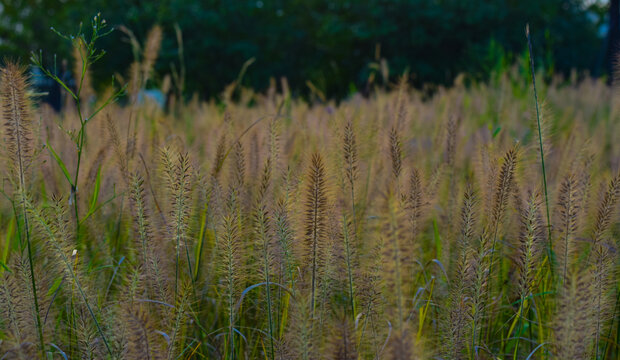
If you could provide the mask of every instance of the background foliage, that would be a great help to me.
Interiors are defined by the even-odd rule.
[[[600,30],[605,21],[605,10],[601,3],[570,0],[468,0],[371,0],[367,1],[325,0],[261,0],[257,1],[177,0],[152,1],[102,0],[83,1],[69,0],[4,0],[0,5],[0,54],[14,58],[28,59],[30,51],[41,49],[56,51],[59,59],[71,59],[69,45],[48,29],[53,26],[62,32],[72,32],[80,21],[89,24],[89,17],[100,11],[113,26],[125,25],[141,40],[155,23],[159,24],[165,29],[161,55],[156,67],[160,74],[169,72],[172,64],[179,68],[178,46],[174,28],[176,23],[182,29],[187,73],[187,90],[211,97],[236,78],[244,62],[251,58],[257,59],[247,72],[243,85],[259,89],[267,89],[270,77],[286,77],[295,93],[307,94],[307,80],[328,97],[341,97],[355,90],[363,91],[377,58],[386,58],[392,78],[408,69],[415,85],[450,83],[458,73],[465,72],[476,78],[484,78],[495,68],[513,63],[515,55],[525,50],[524,27],[528,21],[533,31],[534,51],[548,70],[567,73],[574,68],[599,75],[604,64],[605,42]],[[102,47],[114,55],[101,64],[95,73],[106,78],[119,69],[126,69],[133,60],[131,48],[124,33],[117,31],[102,43]]]

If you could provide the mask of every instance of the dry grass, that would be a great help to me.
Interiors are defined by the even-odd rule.
[[[547,225],[535,111],[528,82],[514,69],[498,76],[489,84],[455,85],[426,98],[401,81],[396,91],[377,90],[367,99],[355,96],[341,103],[310,104],[291,98],[285,83],[263,94],[236,87],[235,102],[182,102],[170,88],[171,105],[167,111],[139,95],[140,89],[157,82],[152,72],[162,31],[155,27],[130,72],[129,102],[125,107],[111,102],[85,126],[84,115],[105,103],[106,97],[80,103],[56,114],[45,105],[30,103],[26,75],[16,64],[5,63],[0,82],[3,123],[3,199],[0,203],[0,357],[19,358],[230,359],[616,359],[618,355],[618,257],[620,180],[620,117],[612,91],[596,80],[542,86],[538,93],[545,103],[542,121],[551,223]]]

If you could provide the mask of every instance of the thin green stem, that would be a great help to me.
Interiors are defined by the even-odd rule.
[[[532,46],[529,28],[529,23],[526,27],[526,35],[528,44],[530,65],[531,74],[534,94],[537,122],[538,135],[543,181],[543,185],[545,197],[546,212],[549,244],[548,249],[549,262],[551,271],[553,275],[553,256],[552,235],[551,228],[549,204],[547,183],[544,156],[544,152],[541,126],[539,105],[537,93],[534,62]]]
[[[351,257],[350,244],[348,227],[346,215],[343,215],[344,238],[345,242],[345,251],[347,271],[348,279],[350,304],[351,308],[351,313],[354,320],[356,316],[355,311],[353,284]]]
[[[496,246],[498,229],[499,227],[500,218],[496,218],[494,226],[492,247],[490,256],[489,273],[491,274],[495,274],[493,271],[495,250]],[[500,265],[499,266],[498,282],[499,293],[501,296],[502,288],[502,283],[501,274],[502,276],[501,258],[499,258]],[[493,289],[493,282],[491,278],[489,287],[486,298],[486,303],[488,304],[491,297],[491,293]],[[492,316],[489,316],[488,327],[486,334],[488,338],[491,331],[493,320],[494,320]],[[480,334],[482,339],[482,328]]]
[[[78,135],[78,139],[76,143],[77,147],[77,161],[73,184],[71,191],[74,203],[74,211],[76,222],[76,239],[79,243],[80,223],[78,207],[78,180],[81,161],[82,149],[83,149],[85,126],[85,122],[83,121],[80,106],[79,93],[78,91],[76,102],[77,111],[81,126]]]
[[[311,317],[314,321],[315,315],[315,297],[316,277],[317,257],[318,225],[318,201],[319,195],[318,184],[316,184],[314,191],[313,220],[312,243],[312,266],[311,289]]]
[[[45,349],[39,308],[38,299],[35,280],[33,260],[30,236],[28,219],[27,215],[24,201],[23,201],[22,205],[24,220],[24,224],[26,237],[27,249],[30,272],[31,282],[35,311],[35,315],[38,335],[40,343],[41,351],[44,359],[45,357]],[[23,192],[22,194],[22,201],[24,198]],[[25,191],[22,188],[22,192]]]
[[[84,141],[85,129],[86,122],[83,117],[81,109],[81,94],[83,82],[88,68],[88,53],[86,59],[82,53],[81,44],[80,45],[80,49],[78,49],[82,62],[80,81],[75,97],[76,107],[80,124],[80,128],[76,144],[77,146],[77,161],[72,191],[74,203],[74,210],[76,222],[76,239],[79,243],[80,227],[80,223],[78,207],[78,180],[82,153]]]
[[[521,298],[521,302],[518,313],[519,318],[518,323],[516,329],[517,333],[515,337],[516,341],[515,349],[514,350],[513,355],[513,359],[517,359],[518,350],[520,341],[520,334],[524,316],[523,315],[523,311],[524,313],[525,309],[523,305],[525,300],[522,296]]]
[[[234,293],[233,284],[233,272],[232,255],[229,247],[229,251],[228,258],[229,256],[228,272],[229,282],[228,286],[229,306],[229,333],[230,349],[231,353],[230,354],[232,360],[235,356],[234,333],[234,306],[233,291]]]
[[[178,295],[178,291],[179,265],[180,258],[179,253],[179,240],[177,236],[175,250],[176,254],[175,261],[175,299],[176,299]]]
[[[618,319],[617,314],[618,316],[618,310],[620,303],[620,292],[618,289],[616,290],[617,294],[616,299],[614,307],[614,312],[612,317],[610,318],[614,319]],[[602,352],[603,356],[603,358],[607,358],[606,357],[608,350],[609,341],[606,341],[605,344],[604,348]],[[610,327],[609,325],[609,330],[607,336],[608,339],[611,339],[612,332],[613,326],[613,321]]]
[[[270,355],[271,359],[274,359],[275,350],[274,343],[274,335],[272,313],[272,308],[270,286],[270,279],[268,257],[267,259],[268,253],[267,248],[268,244],[265,238],[264,251],[264,268],[266,280],[266,290],[268,310],[269,333],[270,339],[271,354]]]
[[[82,299],[95,325],[97,330],[103,341],[107,351],[112,357],[113,355],[106,337],[93,310],[88,301],[86,294],[85,294],[78,278],[73,269],[69,260],[63,250],[58,244],[54,232],[42,217],[36,212],[34,212],[35,217],[41,226],[45,231],[62,260]]]
[[[399,332],[402,328],[403,322],[403,312],[402,305],[403,301],[402,286],[401,263],[399,243],[398,235],[397,230],[398,232],[395,216],[394,204],[390,204],[390,235],[394,238],[392,238],[394,250],[395,276],[397,298],[398,322],[398,328]]]
[[[355,306],[355,299],[353,289],[353,279],[350,266],[350,261],[349,248],[351,242],[347,241],[347,258],[348,256],[347,262],[349,273],[349,279],[351,302],[352,314],[354,321],[357,316]],[[352,179],[350,183],[351,191],[351,199],[353,230],[352,239],[353,237],[354,242],[358,233],[356,212],[355,205],[355,193],[354,182]]]

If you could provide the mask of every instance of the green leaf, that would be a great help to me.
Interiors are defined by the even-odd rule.
[[[12,273],[12,271],[10,269],[4,262],[0,261],[0,269],[3,269],[10,273]],[[1,271],[0,274],[2,273]]]
[[[57,291],[61,284],[63,279],[62,277],[57,277],[50,289],[48,290],[47,295],[47,296],[51,296],[53,294]]]
[[[207,217],[206,213],[207,209],[205,206],[205,210],[201,216],[201,226],[198,238],[199,241],[195,249],[195,265],[194,272],[193,276],[195,280],[197,280],[201,258],[202,251],[205,238],[207,231],[206,227],[207,221]]]
[[[2,257],[0,260],[3,264],[6,263],[12,242],[14,242],[12,240],[14,235],[15,227],[15,220],[13,219],[8,223],[5,241],[4,248],[2,253]]]
[[[101,177],[101,167],[100,165],[97,171],[97,172],[94,191],[90,202],[90,206],[88,212],[90,214],[91,214],[95,211],[99,193],[100,189]]]
[[[441,258],[442,247],[440,234],[439,233],[437,221],[436,219],[433,219],[433,236],[435,241],[436,251],[436,256],[437,258]]]
[[[112,197],[105,201],[101,204],[97,206],[96,206],[91,210],[80,220],[80,224],[81,224],[97,211],[101,208],[109,203],[115,199],[119,196],[125,194],[123,193],[122,193],[118,195],[115,193]]]
[[[497,127],[494,131],[492,135],[493,139],[494,138],[498,135],[501,130],[501,127]]]
[[[55,152],[49,143],[50,142],[46,142],[46,145],[48,149],[60,167],[65,177],[72,187],[73,186],[74,186],[73,182],[71,180],[70,175],[64,163],[57,153]]]

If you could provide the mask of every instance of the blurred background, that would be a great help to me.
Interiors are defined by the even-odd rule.
[[[57,67],[72,67],[71,44],[51,31],[50,26],[64,33],[75,33],[81,23],[88,25],[93,15],[100,12],[107,22],[118,29],[98,44],[109,53],[95,65],[95,84],[113,74],[126,75],[135,55],[132,50],[130,32],[143,42],[149,30],[157,23],[163,28],[162,45],[151,86],[159,86],[165,74],[185,72],[184,92],[187,96],[196,93],[203,98],[218,97],[227,84],[237,79],[245,64],[247,69],[240,84],[263,92],[273,79],[286,78],[293,94],[305,97],[314,92],[325,98],[341,99],[353,93],[367,93],[371,84],[389,84],[406,71],[412,84],[430,91],[440,85],[450,85],[459,73],[471,80],[484,80],[525,60],[528,52],[524,31],[526,23],[530,24],[537,66],[548,80],[562,74],[567,79],[572,72],[578,76],[611,77],[614,54],[620,35],[618,0],[365,0],[229,0],[89,0],[0,0],[0,56],[28,61],[30,52],[42,49],[51,67],[55,53]]]

